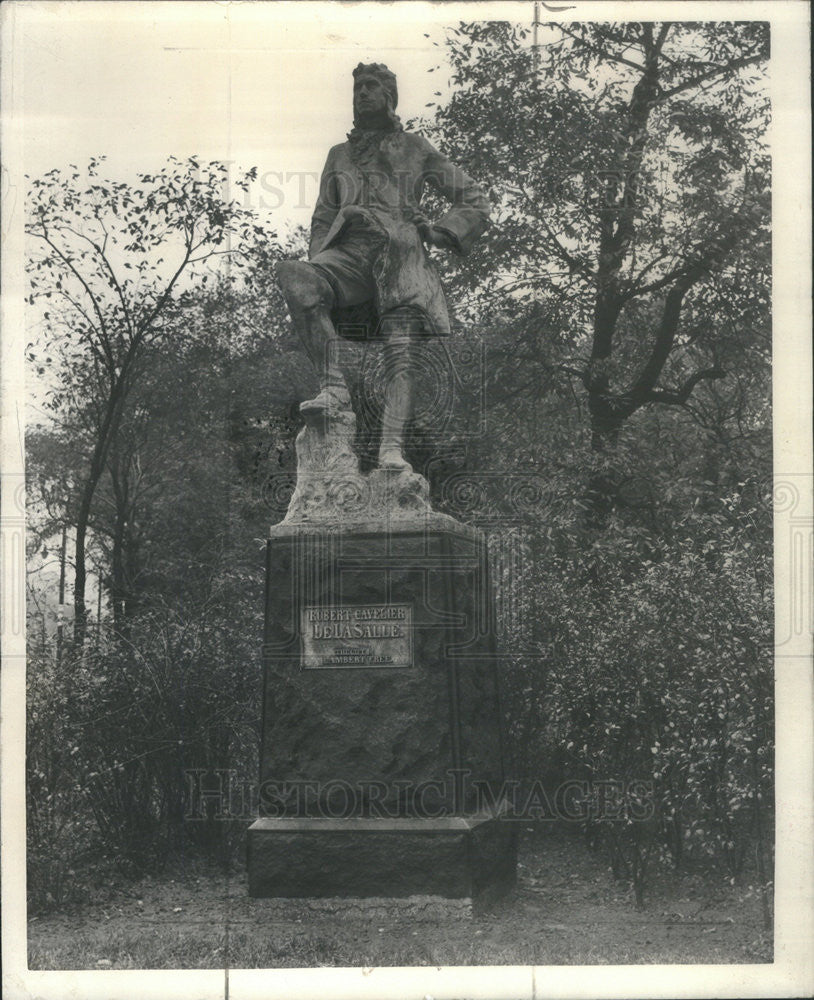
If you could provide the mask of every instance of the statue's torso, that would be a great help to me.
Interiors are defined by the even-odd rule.
[[[424,166],[426,159],[426,142],[418,136],[402,132],[395,132],[376,142],[353,144],[349,141],[332,148],[329,158],[329,167],[335,178],[336,190],[340,207],[355,205],[409,222],[417,212],[424,186]]]

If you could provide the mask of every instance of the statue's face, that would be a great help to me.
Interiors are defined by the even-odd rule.
[[[379,115],[387,109],[387,93],[375,75],[361,74],[354,80],[353,97],[354,116],[362,118]]]

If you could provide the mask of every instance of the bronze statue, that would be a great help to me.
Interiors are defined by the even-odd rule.
[[[277,264],[277,275],[294,324],[320,377],[319,395],[301,404],[300,411],[309,418],[350,409],[348,388],[337,361],[337,338],[383,340],[386,379],[382,433],[378,462],[379,469],[411,470],[403,455],[404,430],[413,405],[410,366],[411,345],[416,337],[448,335],[449,318],[438,276],[424,249],[424,244],[465,254],[488,225],[489,203],[480,188],[424,138],[404,131],[395,110],[398,99],[396,79],[383,63],[359,64],[353,72],[354,127],[346,142],[331,148],[321,179],[319,198],[313,214],[308,262],[284,261]],[[431,184],[451,202],[451,209],[436,223],[429,222],[419,211],[424,185]]]

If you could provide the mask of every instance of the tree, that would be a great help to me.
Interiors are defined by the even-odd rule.
[[[769,168],[764,138],[768,119],[765,79],[768,40],[765,25],[568,25],[547,27],[535,54],[524,31],[504,23],[460,25],[447,40],[454,94],[421,126],[491,191],[494,225],[468,259],[443,263],[459,317],[473,324],[485,353],[486,433],[467,444],[472,469],[493,472],[470,474],[471,492],[451,514],[479,522],[496,536],[493,564],[506,664],[504,679],[510,738],[519,778],[544,774],[553,788],[565,778],[620,782],[645,777],[653,788],[649,823],[602,823],[597,833],[620,876],[631,878],[638,902],[644,898],[650,864],[715,865],[740,879],[754,846],[758,881],[767,889],[772,770],[770,514],[767,497],[771,465]],[[540,494],[523,520],[510,504],[515,475]]]
[[[85,601],[87,532],[94,495],[122,423],[123,408],[137,378],[142,352],[166,333],[168,317],[185,281],[219,256],[238,258],[247,240],[257,233],[248,210],[226,197],[227,167],[219,162],[202,165],[193,157],[183,163],[173,158],[156,174],[139,173],[135,184],[108,180],[99,175],[103,157],[91,158],[86,172],[53,170],[31,182],[26,229],[31,248],[28,260],[31,289],[29,304],[42,303],[48,361],[58,352],[62,362],[50,403],[54,410],[80,396],[91,434],[75,517],[74,640],[81,648],[88,624]],[[255,172],[251,171],[235,182],[244,191]]]
[[[180,297],[166,320],[166,334],[141,350],[138,374],[124,403],[120,431],[110,448],[91,510],[88,539],[99,552],[113,615],[68,671],[60,670],[51,643],[37,638],[43,613],[31,599],[31,714],[29,755],[31,888],[35,898],[81,891],[82,879],[69,878],[69,869],[105,866],[104,856],[128,870],[161,864],[173,849],[214,851],[226,862],[233,856],[246,823],[203,820],[190,775],[232,770],[248,782],[256,775],[263,578],[262,536],[274,516],[263,493],[266,450],[293,438],[293,426],[278,434],[275,427],[287,392],[295,406],[303,394],[289,384],[308,361],[288,331],[281,297],[254,268],[263,257],[254,254],[247,281],[230,282],[225,275]],[[38,486],[36,516],[46,533],[66,515],[58,505],[50,523],[46,503],[64,496],[85,436],[80,396],[57,425],[31,436],[28,458]],[[63,832],[65,842],[55,855],[52,839]],[[287,364],[285,353],[299,355]]]
[[[566,335],[550,368],[577,380],[585,392],[593,461],[586,494],[592,525],[602,527],[619,491],[613,462],[621,430],[638,410],[655,405],[687,408],[701,384],[728,376],[724,361],[738,368],[753,345],[750,329],[740,330],[739,356],[724,358],[718,347],[743,297],[758,293],[762,328],[768,326],[769,164],[765,140],[769,106],[763,85],[769,45],[767,25],[756,22],[737,24],[640,23],[551,25],[539,52],[531,50],[525,29],[502,23],[463,24],[449,35],[447,50],[456,92],[424,126],[478,177],[490,184],[496,219],[492,234],[461,269],[468,288],[493,313],[500,307],[525,312],[529,336],[535,336],[542,320]]]

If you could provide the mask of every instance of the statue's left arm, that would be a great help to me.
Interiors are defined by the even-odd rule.
[[[424,174],[425,180],[434,186],[452,203],[450,209],[434,224],[434,228],[441,230],[449,237],[455,249],[461,253],[467,253],[489,224],[490,207],[487,197],[479,186],[460,168],[439,152],[425,139],[426,145],[426,154]]]

